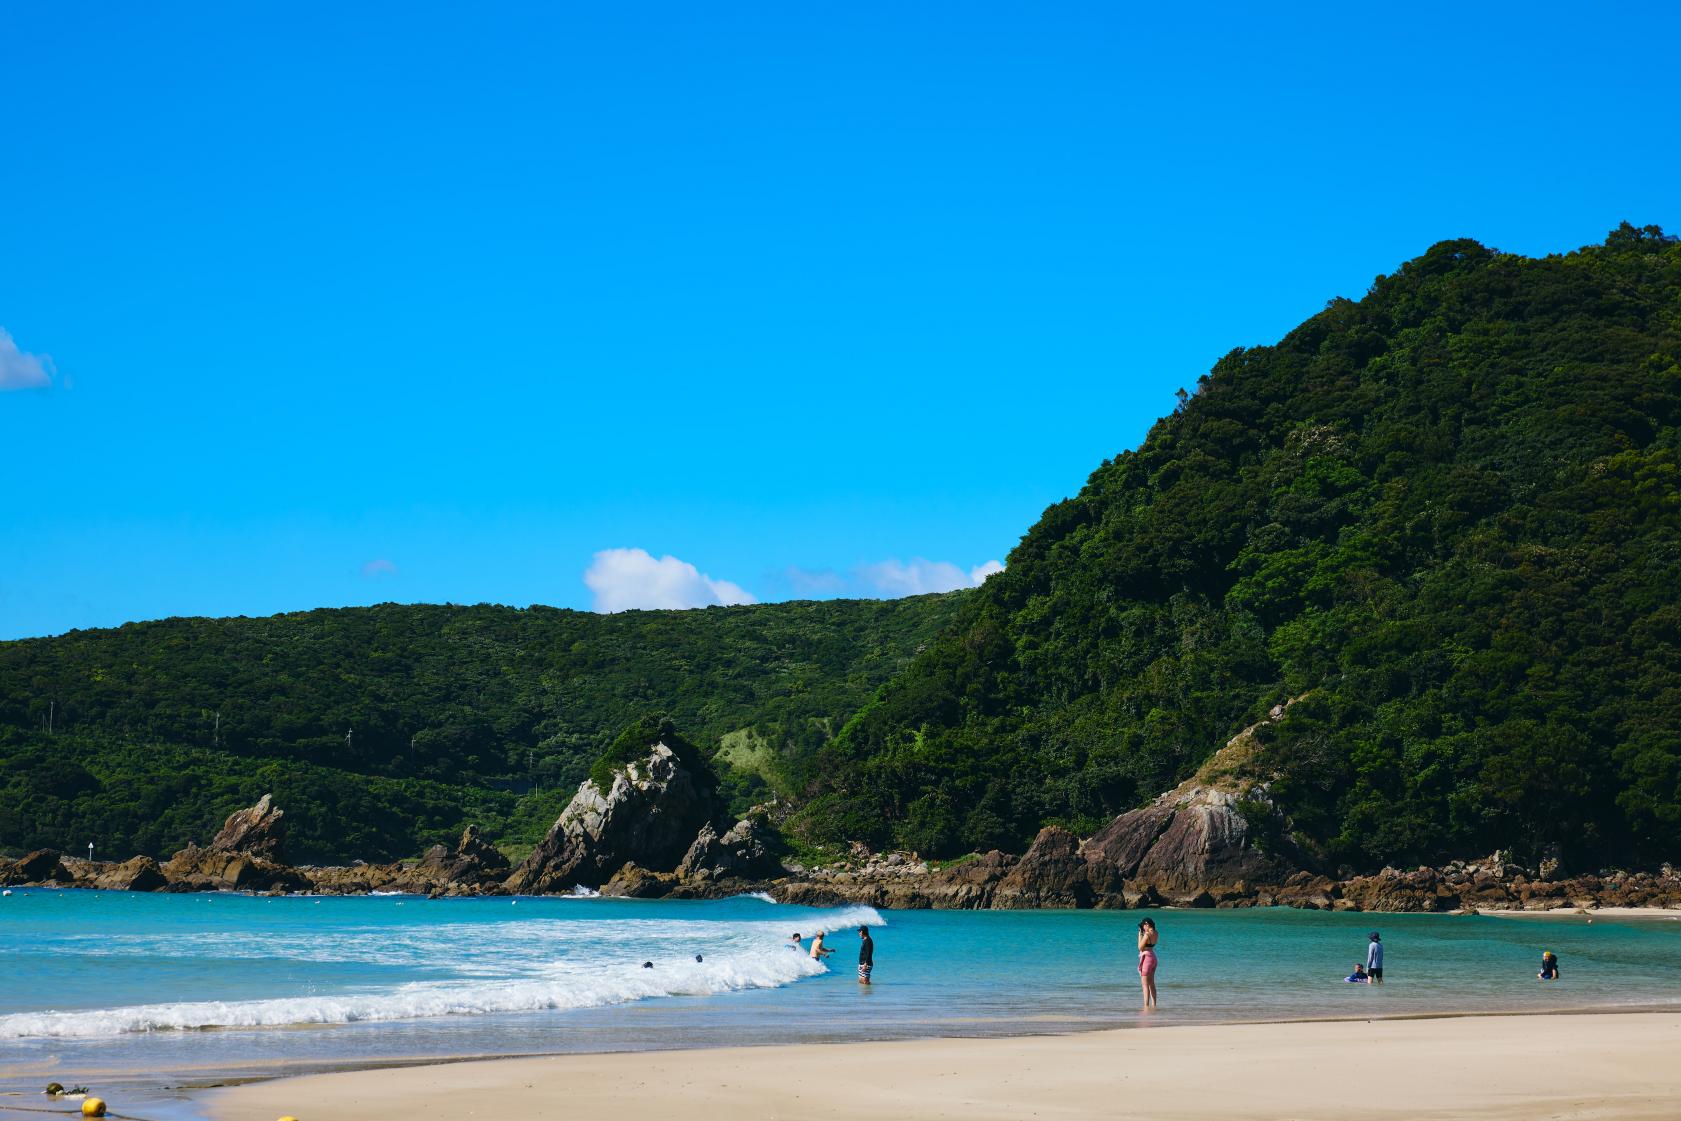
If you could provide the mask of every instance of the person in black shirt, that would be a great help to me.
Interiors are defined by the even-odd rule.
[[[861,939],[858,963],[858,979],[860,984],[867,985],[871,983],[871,975],[873,968],[873,942],[867,926],[861,926],[857,929]]]

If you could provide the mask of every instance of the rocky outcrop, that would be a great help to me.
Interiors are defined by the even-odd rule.
[[[248,854],[208,849],[189,844],[160,867],[171,891],[215,891],[226,890],[282,892],[310,890],[310,880],[299,870]]]
[[[650,873],[673,873],[680,880],[714,880],[774,873],[773,862],[756,827],[744,822],[725,827],[728,817],[710,776],[692,769],[663,740],[653,745],[647,757],[618,768],[606,792],[592,779],[585,781],[542,842],[505,881],[506,890],[522,893],[565,892],[576,886],[595,888],[605,886],[628,864]]]
[[[0,885],[71,883],[73,879],[72,874],[62,864],[61,854],[55,850],[43,849],[33,851],[12,862],[0,862]]]
[[[233,812],[207,848],[190,843],[159,867],[171,891],[215,891],[222,890],[273,891],[308,890],[310,881],[300,872],[280,862],[284,849],[284,812],[272,804],[272,795],[266,794],[253,806]]]
[[[145,856],[136,856],[124,862],[99,865],[89,881],[84,884],[78,876],[77,885],[112,891],[158,891],[166,888],[168,882],[155,859]]]
[[[1000,880],[992,894],[989,906],[1000,909],[1068,908],[1088,908],[1094,906],[1097,896],[1088,873],[1089,863],[1082,855],[1079,838],[1060,826],[1047,826],[1041,830],[1028,850]]]
[[[772,855],[763,826],[753,819],[744,819],[731,826],[720,835],[715,825],[710,822],[703,825],[675,870],[678,877],[716,880],[732,878],[747,880],[767,879],[784,874],[780,862]]]
[[[284,811],[272,805],[272,794],[265,793],[255,805],[232,813],[210,844],[209,851],[221,853],[236,853],[249,855],[276,864],[284,863],[284,844],[285,836]]]
[[[1122,894],[1136,901],[1156,898],[1194,905],[1247,894],[1253,884],[1281,884],[1300,867],[1284,854],[1263,850],[1257,842],[1256,825],[1265,825],[1274,842],[1288,846],[1289,825],[1269,794],[1270,777],[1260,763],[1261,751],[1256,732],[1265,724],[1281,720],[1288,705],[1280,705],[1265,720],[1238,733],[1200,768],[1197,774],[1150,805],[1119,816],[1084,845],[1081,851],[1091,867],[1090,880],[1103,886],[1103,894],[1112,895],[1118,883]],[[1250,821],[1257,814],[1265,820]]]
[[[476,825],[468,825],[453,850],[437,844],[428,850],[413,870],[416,876],[434,886],[455,884],[472,885],[486,884],[502,880],[509,873],[510,863],[501,852],[482,838]]]
[[[603,896],[623,898],[661,898],[672,895],[682,884],[682,878],[675,873],[652,872],[631,862],[620,868],[600,890]]]

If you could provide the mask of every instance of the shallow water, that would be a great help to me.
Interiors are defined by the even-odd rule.
[[[124,1114],[161,1118],[191,1113],[179,1087],[234,1077],[413,1058],[1063,1031],[1098,1027],[1262,1019],[1681,1005],[1681,923],[1667,918],[1609,920],[1334,914],[1288,910],[1158,911],[1161,1009],[1140,1016],[1134,944],[1137,915],[1125,912],[886,912],[857,907],[818,909],[779,905],[758,897],[702,902],[553,898],[426,900],[415,897],[327,898],[19,891],[0,902],[0,1118],[46,1104],[36,1091],[48,1080],[95,1085]],[[1387,983],[1379,988],[1342,984],[1373,928],[1384,933]],[[784,947],[789,934],[827,928],[837,952],[825,969]],[[876,927],[877,984],[865,990],[855,983],[856,925]],[[1543,948],[1560,954],[1565,981],[1543,986],[1533,977]]]

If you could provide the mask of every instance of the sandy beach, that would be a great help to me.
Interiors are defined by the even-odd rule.
[[[747,1048],[494,1060],[330,1074],[272,1081],[216,1092],[207,1105],[217,1121],[272,1121],[288,1113],[306,1121],[366,1121],[371,1118],[441,1121],[496,1117],[563,1121],[669,1121],[952,1119],[1014,1121],[1025,1118],[1294,1119],[1398,1118],[1655,1119],[1681,1115],[1681,1013],[1505,1016],[1174,1027],[1054,1036]]]

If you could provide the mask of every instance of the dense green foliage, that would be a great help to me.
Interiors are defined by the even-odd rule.
[[[1298,832],[1328,860],[1367,866],[1560,845],[1568,859],[1657,861],[1681,854],[1681,246],[1657,230],[1622,226],[1603,245],[1540,260],[1499,253],[1471,241],[1445,242],[1376,283],[1362,301],[1335,300],[1276,345],[1231,352],[1136,449],[1100,466],[1077,497],[1051,507],[1010,556],[1007,569],[963,602],[959,620],[815,757],[811,801],[798,823],[808,838],[897,842],[935,855],[996,845],[1017,849],[1046,821],[1087,829],[1179,782],[1228,736],[1286,697],[1309,694],[1267,738],[1266,763]]]
[[[663,742],[683,765],[709,786],[716,781],[711,768],[700,749],[680,733],[671,718],[650,714],[642,717],[626,727],[590,768],[589,777],[603,794],[611,788],[615,774],[631,763],[647,758],[651,748]]]
[[[316,611],[256,619],[175,619],[0,644],[0,848],[78,847],[93,839],[103,852],[165,854],[188,839],[207,840],[227,813],[271,789],[286,810],[297,859],[385,858],[413,853],[475,821],[494,839],[518,845],[541,837],[594,762],[625,726],[652,710],[667,713],[710,754],[725,740],[754,746],[718,760],[722,790],[739,806],[789,788],[788,768],[819,745],[953,615],[960,595],[890,601],[841,601],[599,615],[545,608],[398,606]]]

